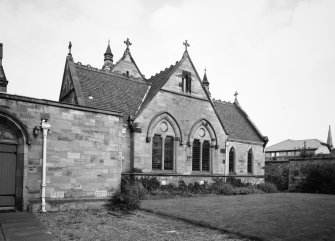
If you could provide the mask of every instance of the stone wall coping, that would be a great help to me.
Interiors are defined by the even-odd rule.
[[[64,198],[60,199],[52,198],[46,198],[46,202],[50,204],[55,203],[64,203],[81,202],[94,202],[105,201],[109,201],[111,198],[111,196],[109,196],[105,198],[85,198]],[[36,204],[41,203],[41,202],[40,198],[36,199],[30,199],[29,202],[31,204]]]
[[[295,158],[289,159],[289,162],[293,162],[296,161],[300,162],[309,161],[335,161],[335,157],[316,157],[312,158]]]
[[[229,175],[211,174],[185,174],[167,173],[123,173],[120,175],[143,176],[171,176],[190,177],[214,177],[212,178],[219,177],[231,177],[242,178],[240,177],[247,178],[264,178],[264,175]]]
[[[235,139],[229,138],[229,137],[228,135],[227,141],[230,142],[236,142],[240,143],[249,144],[259,145],[263,146],[265,144],[262,142],[258,142],[248,141]]]
[[[268,164],[272,163],[274,164],[285,163],[289,163],[289,161],[265,161],[265,164],[270,163]]]
[[[103,114],[116,116],[121,117],[123,117],[123,114],[119,112],[114,112],[105,110],[97,109],[89,107],[76,105],[49,100],[44,99],[40,99],[29,97],[5,93],[0,93],[0,98],[12,100],[25,102],[37,104],[52,106],[57,107],[70,109],[83,111]]]

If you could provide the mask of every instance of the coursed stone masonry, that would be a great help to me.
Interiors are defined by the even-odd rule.
[[[0,93],[0,112],[5,112],[19,119],[24,125],[30,137],[31,143],[25,146],[22,190],[23,194],[23,208],[26,209],[29,203],[37,203],[40,198],[42,162],[42,133],[37,129],[34,136],[34,128],[41,123],[41,117],[47,117],[51,127],[48,135],[47,148],[46,201],[65,200],[72,202],[85,199],[94,200],[108,199],[119,187],[121,176],[121,165],[122,147],[121,143],[122,122],[120,114],[50,101],[41,100]]]

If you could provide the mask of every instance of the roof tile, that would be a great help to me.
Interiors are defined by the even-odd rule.
[[[218,101],[214,101],[214,106],[222,123],[227,131],[230,139],[238,140],[242,141],[265,142],[264,141],[252,125],[248,119],[239,108],[236,104],[227,102]]]
[[[113,73],[108,73],[104,71],[91,68],[76,64],[76,70],[85,101],[85,105],[90,107],[112,111],[119,111],[126,115],[130,114],[134,115],[136,111],[141,103],[144,96],[148,89],[149,85],[124,77],[121,75]]]

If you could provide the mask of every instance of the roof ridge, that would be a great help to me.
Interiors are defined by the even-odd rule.
[[[76,65],[76,66],[83,69],[91,70],[95,72],[103,74],[112,76],[119,77],[125,80],[130,81],[137,81],[135,82],[140,83],[146,85],[150,85],[150,83],[146,83],[140,80],[140,78],[128,77],[127,77],[122,74],[115,72],[109,72],[93,67],[92,66],[88,64],[89,65],[84,65],[80,62],[78,62],[74,64]]]
[[[214,102],[222,104],[226,104],[233,105],[235,104],[229,101],[225,101],[220,99],[216,99],[214,98],[212,99],[213,101]]]
[[[152,78],[160,76],[164,73],[165,73],[170,70],[175,66],[177,65],[179,61],[175,61],[177,62],[174,64],[169,65],[171,66],[164,68],[166,69],[159,71],[161,72],[157,72],[154,76],[153,74],[148,80],[152,79]]]

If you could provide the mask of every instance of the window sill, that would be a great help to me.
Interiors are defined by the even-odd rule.
[[[152,169],[151,173],[165,173],[163,174],[168,173],[174,174],[176,172],[173,170],[161,170],[159,169],[155,170],[157,169]]]
[[[191,175],[195,174],[194,175],[204,174],[209,175],[213,173],[209,171],[193,171],[192,170]]]

